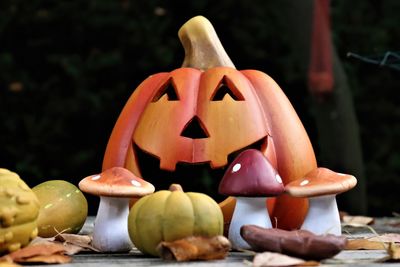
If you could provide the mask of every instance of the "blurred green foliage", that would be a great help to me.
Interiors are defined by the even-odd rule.
[[[211,0],[182,1],[76,0],[71,1],[15,0],[0,1],[0,166],[15,170],[32,186],[49,179],[66,179],[76,184],[82,177],[99,172],[105,147],[114,124],[127,99],[140,82],[153,73],[171,70],[180,66],[184,54],[177,37],[178,28],[188,19],[199,14],[206,16],[214,25],[225,47],[238,69],[254,68],[268,73],[279,83],[294,105],[309,133],[318,154],[318,147],[305,79],[293,57],[298,52],[289,49],[290,36],[284,33],[285,15],[279,10],[279,1]],[[363,54],[379,54],[389,50],[397,50],[400,38],[400,2],[396,0],[370,1],[355,0],[351,1],[332,1],[334,42],[346,68],[354,99],[361,128],[361,135],[369,185],[370,211],[372,215],[389,215],[393,211],[399,211],[400,201],[397,191],[400,186],[400,153],[398,140],[400,136],[399,73],[388,69],[345,58],[348,51]]]

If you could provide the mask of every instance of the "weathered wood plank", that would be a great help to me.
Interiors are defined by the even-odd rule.
[[[217,267],[228,266],[232,267],[249,266],[249,261],[253,260],[250,254],[242,252],[230,252],[228,257],[224,260],[212,261],[183,262],[183,263],[164,261],[158,258],[153,258],[145,256],[135,249],[129,253],[121,254],[87,253],[78,254],[73,256],[73,263],[61,265],[64,267],[95,267],[134,266],[179,266],[202,267]],[[388,263],[376,262],[388,255],[385,250],[359,250],[357,251],[343,251],[331,259],[326,260],[322,262],[321,266],[327,266],[332,267],[336,266],[347,267],[368,267],[389,266],[400,267],[400,263]],[[389,233],[400,233],[400,218],[380,218],[375,220],[375,224],[371,225],[378,234]],[[353,238],[361,238],[376,235],[367,228],[358,228],[345,226],[343,229],[346,236]],[[83,234],[87,234],[91,232],[93,228],[93,218],[90,216],[81,232]],[[49,265],[34,265],[37,266],[48,266]]]

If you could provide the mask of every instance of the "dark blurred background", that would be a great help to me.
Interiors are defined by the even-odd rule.
[[[332,39],[335,53],[335,78],[340,80],[335,87],[335,95],[329,101],[321,101],[310,95],[307,85],[307,70],[309,55],[313,0],[256,1],[236,0],[157,1],[99,0],[50,1],[34,0],[28,1],[2,0],[0,7],[0,166],[16,171],[31,187],[46,180],[61,179],[77,184],[84,176],[100,172],[104,150],[113,126],[126,101],[138,84],[152,73],[170,71],[181,66],[184,54],[176,34],[182,24],[195,15],[204,15],[212,22],[226,50],[238,69],[257,69],[267,73],[275,79],[290,99],[309,133],[320,165],[357,174],[361,187],[341,204],[340,208],[355,213],[379,216],[389,216],[400,210],[400,141],[400,78],[400,72],[390,68],[367,63],[345,56],[349,51],[367,56],[380,56],[386,52],[399,50],[400,32],[400,2],[396,0],[340,0],[331,2]],[[96,209],[96,198],[90,197],[92,214]],[[329,120],[336,117],[340,117],[331,125]]]

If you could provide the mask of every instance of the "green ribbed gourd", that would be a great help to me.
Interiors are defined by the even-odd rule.
[[[190,192],[185,193],[179,189],[174,189],[175,191],[162,190],[144,197],[137,201],[133,206],[130,211],[128,219],[128,229],[131,240],[140,251],[148,255],[159,256],[156,247],[162,241],[172,241],[189,236],[213,236],[223,234],[223,217],[222,212],[218,204],[210,197],[202,193]]]
[[[15,173],[6,169],[0,168],[0,255],[17,250],[22,247],[28,245],[31,240],[36,237],[38,232],[37,225],[37,220],[40,206],[36,196],[23,180]]]

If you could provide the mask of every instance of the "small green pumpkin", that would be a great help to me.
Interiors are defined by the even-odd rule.
[[[162,241],[171,241],[183,238],[189,236],[210,236],[221,235],[223,232],[223,217],[222,212],[218,204],[210,197],[204,194],[191,192],[186,193],[180,190],[170,191],[166,190],[162,190],[142,198],[135,203],[130,211],[128,219],[128,227],[130,238],[135,245],[141,252],[155,256],[159,256],[156,247]]]
[[[33,192],[21,178],[15,173],[3,168],[0,168],[0,255],[17,250],[22,247],[28,245],[31,240],[36,237],[38,232],[37,227],[37,220],[39,212],[39,204],[38,200]]]

